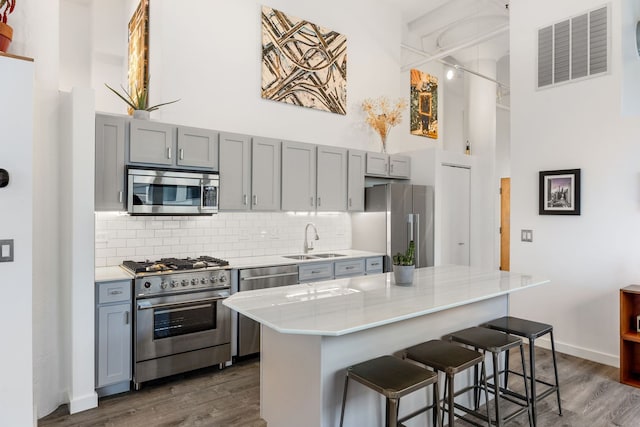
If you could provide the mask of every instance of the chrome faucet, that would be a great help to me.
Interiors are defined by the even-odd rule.
[[[310,225],[313,229],[314,233],[315,233],[314,240],[319,240],[319,238],[316,227],[312,222],[306,224],[305,229],[305,236],[304,245],[303,249],[305,254],[309,252],[311,250],[313,250],[313,241],[309,242],[308,239],[307,234],[308,236],[308,229]]]

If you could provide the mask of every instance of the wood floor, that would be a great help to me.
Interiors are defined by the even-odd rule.
[[[38,426],[108,426],[147,427],[166,426],[265,427],[266,423],[259,418],[259,363],[256,359],[235,364],[221,371],[213,368],[147,384],[139,391],[101,399],[98,408],[69,416],[66,404],[38,422]],[[559,416],[555,395],[551,395],[538,404],[538,427],[640,427],[640,389],[620,384],[617,369],[569,356],[558,354],[559,374],[560,378],[563,416]],[[550,352],[543,349],[537,349],[538,374],[542,379],[552,380],[553,374]],[[523,415],[510,422],[508,426],[528,426],[527,417]],[[471,425],[461,421],[455,425],[466,426]],[[518,378],[513,375],[509,383],[514,383]],[[512,358],[514,366],[518,359]],[[348,426],[353,427],[373,427],[369,426]]]

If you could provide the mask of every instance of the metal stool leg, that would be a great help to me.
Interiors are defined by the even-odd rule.
[[[489,395],[487,383],[486,369],[485,362],[483,359],[482,364],[482,375],[483,379],[482,380],[484,388],[485,394],[485,399],[486,403],[485,404],[487,412],[487,419],[488,427],[491,427],[491,419],[489,407]]]
[[[529,421],[529,425],[532,427],[534,426],[531,401],[527,382],[526,377],[526,370],[523,345],[524,344],[520,343],[520,349],[521,363],[523,371],[523,379],[525,390],[525,394],[528,410]]]
[[[454,425],[455,415],[455,404],[454,399],[455,401],[454,390],[454,379],[455,378],[451,377],[448,382],[448,389],[449,387],[448,394],[448,399],[449,415],[448,420],[449,418],[449,426],[453,426]]]
[[[558,375],[556,356],[554,341],[553,332],[551,329],[550,333],[552,352],[553,363],[554,369],[556,388],[557,399],[559,412],[559,415],[562,415],[561,401],[560,396],[560,391]]]
[[[492,352],[493,366],[493,370],[495,398],[495,404],[496,426],[501,427],[500,407],[499,402],[500,394],[499,377],[498,354]]]
[[[442,427],[442,420],[440,416],[439,392],[439,387],[438,382],[435,382],[434,385],[432,402],[433,406],[432,412],[433,418],[433,426]]]
[[[398,402],[398,398],[386,398],[386,404],[385,427],[397,427]]]
[[[533,426],[537,425],[537,404],[536,383],[535,352],[535,348],[534,339],[530,338],[529,341],[530,375],[531,406],[532,417],[533,421]],[[526,375],[525,380],[526,382]]]
[[[342,404],[340,420],[340,427],[342,427],[344,418],[346,400],[348,385],[349,378],[348,373],[345,377],[345,382],[343,394]]]

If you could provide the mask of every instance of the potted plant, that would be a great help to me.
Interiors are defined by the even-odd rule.
[[[134,90],[130,93],[121,84],[121,87],[125,95],[120,93],[105,83],[105,86],[109,89],[125,102],[133,111],[133,117],[141,119],[149,119],[150,112],[156,110],[162,106],[178,102],[180,99],[151,106],[148,105],[149,78],[140,90],[134,86]]]
[[[7,24],[8,15],[12,13],[15,7],[16,0],[0,0],[0,9],[1,13],[0,26],[0,52],[7,52],[13,36],[13,28]]]
[[[412,239],[409,243],[406,253],[404,254],[399,253],[393,256],[393,268],[396,285],[412,284],[415,266],[414,253],[415,255],[415,244]]]

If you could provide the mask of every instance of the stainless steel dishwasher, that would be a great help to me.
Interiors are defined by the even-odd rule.
[[[282,266],[276,266],[245,269],[239,269],[239,280],[238,291],[246,291],[297,284],[298,282],[298,265],[286,265]],[[238,314],[238,356],[246,356],[260,351],[260,324],[243,315]]]

